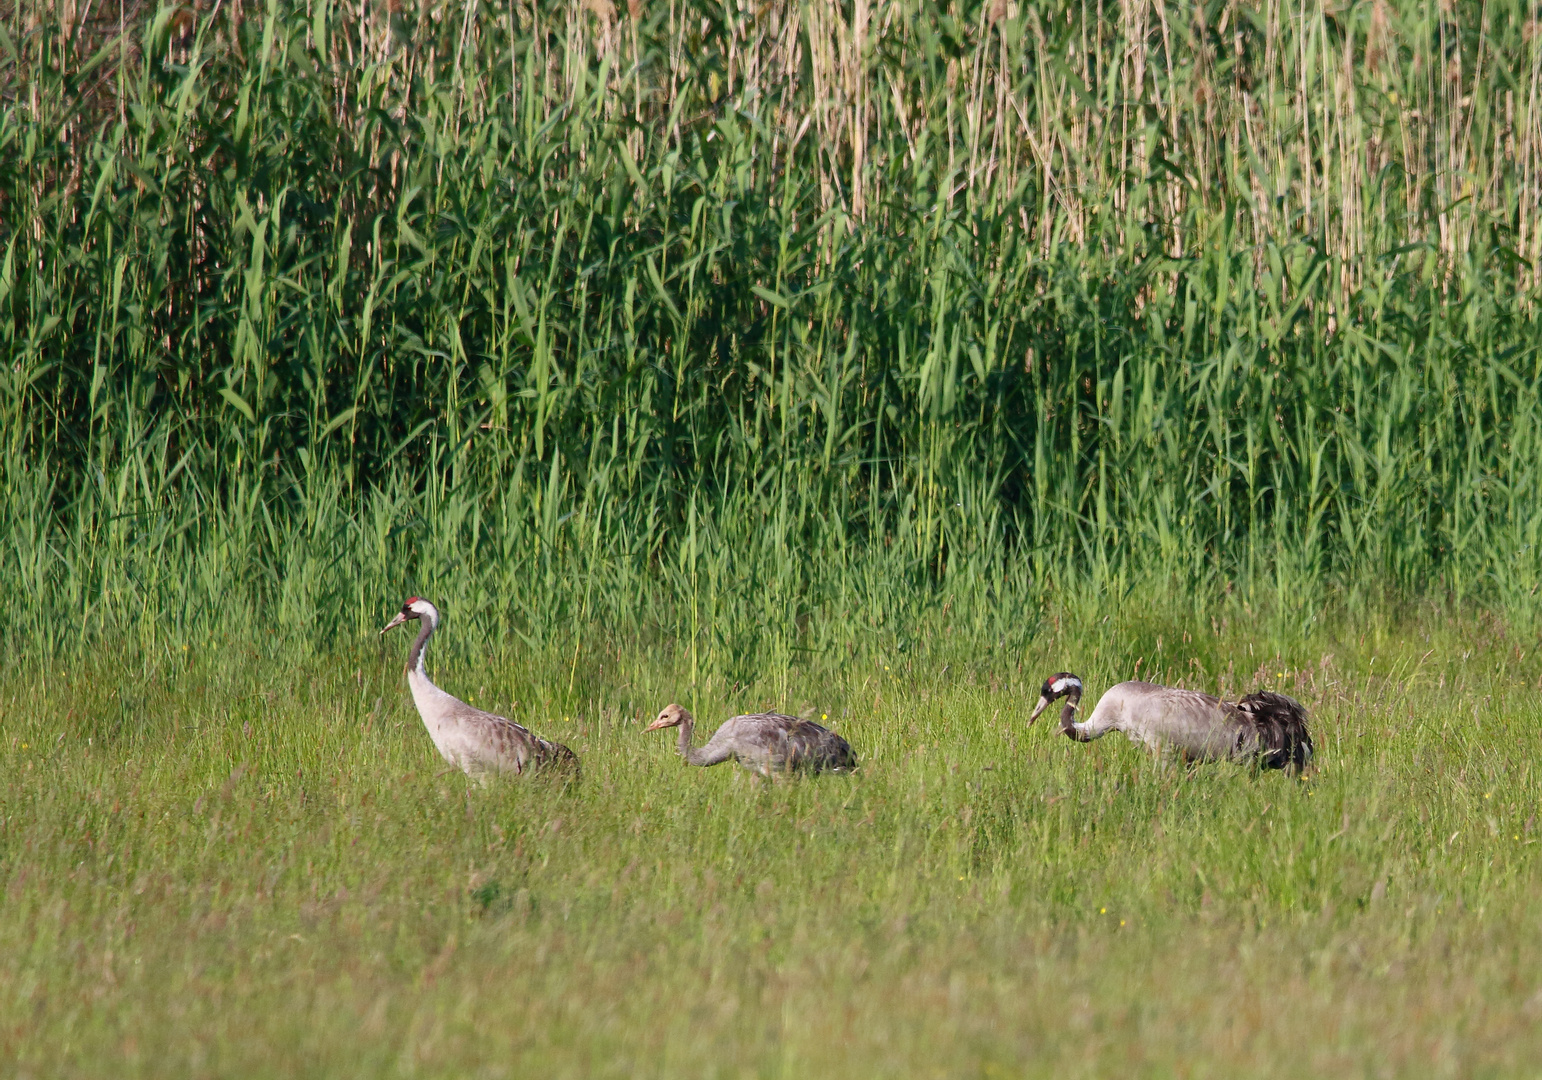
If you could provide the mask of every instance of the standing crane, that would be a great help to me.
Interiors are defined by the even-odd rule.
[[[409,652],[405,670],[416,707],[437,749],[449,764],[480,780],[496,774],[519,775],[528,771],[551,768],[565,770],[576,776],[579,770],[577,756],[566,746],[540,737],[510,719],[474,708],[439,688],[426,675],[424,652],[441,619],[437,607],[416,595],[407,600],[398,614],[380,631],[381,635],[411,620],[419,620],[422,626]]]
[[[780,771],[848,771],[857,767],[857,759],[850,745],[841,737],[812,721],[777,713],[738,715],[723,723],[702,748],[692,748],[695,720],[690,712],[678,704],[667,705],[645,731],[679,727],[678,750],[687,765],[711,767],[733,758],[746,768],[767,776]]]
[[[1084,688],[1078,676],[1062,671],[1045,680],[1030,725],[1057,699],[1065,697],[1059,730],[1074,741],[1087,742],[1116,730],[1156,751],[1172,748],[1187,760],[1257,761],[1262,767],[1300,771],[1311,763],[1314,750],[1303,705],[1288,696],[1268,691],[1254,692],[1231,704],[1208,694],[1141,681],[1126,681],[1105,691],[1085,723],[1073,721]]]

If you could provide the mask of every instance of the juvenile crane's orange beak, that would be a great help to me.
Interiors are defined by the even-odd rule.
[[[659,717],[646,727],[644,732],[650,732],[674,725],[671,719],[664,717]]]

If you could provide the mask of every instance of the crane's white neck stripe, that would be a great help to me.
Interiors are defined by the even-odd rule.
[[[1082,684],[1078,679],[1067,677],[1056,681],[1051,686],[1051,691],[1057,694],[1066,692],[1070,688],[1082,689]]]

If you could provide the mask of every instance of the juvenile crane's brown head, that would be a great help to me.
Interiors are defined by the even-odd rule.
[[[657,717],[644,731],[653,731],[678,726],[692,719],[691,715],[682,705],[671,703],[661,710]]]

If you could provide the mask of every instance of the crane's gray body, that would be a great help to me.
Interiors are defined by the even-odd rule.
[[[497,775],[519,775],[536,768],[561,767],[577,773],[577,757],[564,745],[539,737],[520,724],[505,717],[474,708],[435,685],[427,676],[424,656],[428,641],[439,624],[439,613],[433,605],[418,598],[411,599],[397,620],[417,616],[423,625],[408,655],[406,674],[416,708],[437,750],[448,763],[478,780]]]
[[[1046,679],[1034,718],[1056,697],[1068,697],[1062,712],[1061,732],[1074,740],[1086,743],[1116,730],[1158,753],[1174,753],[1189,761],[1256,761],[1266,768],[1300,769],[1311,763],[1314,747],[1307,729],[1305,708],[1288,696],[1268,691],[1254,692],[1234,704],[1202,692],[1137,681],[1119,683],[1104,693],[1085,722],[1073,720],[1082,692],[1081,680],[1067,672]]]
[[[563,745],[540,737],[513,720],[474,708],[437,687],[421,670],[408,671],[408,680],[415,704],[436,748],[447,762],[472,776],[487,774],[521,774],[529,768],[565,761],[576,763],[576,757]]]
[[[1170,750],[1192,760],[1244,760],[1258,752],[1258,733],[1237,706],[1201,692],[1163,686],[1142,681],[1128,681],[1116,685],[1104,693],[1086,721],[1072,725],[1077,741],[1091,741],[1111,731],[1121,731],[1133,742],[1142,743],[1154,751]]]
[[[703,747],[693,747],[694,717],[679,705],[670,705],[649,730],[670,726],[680,727],[678,749],[685,762],[695,766],[712,766],[733,759],[746,768],[766,776],[783,771],[846,771],[857,767],[857,758],[846,740],[813,721],[778,713],[747,714],[733,717],[721,725]]]

